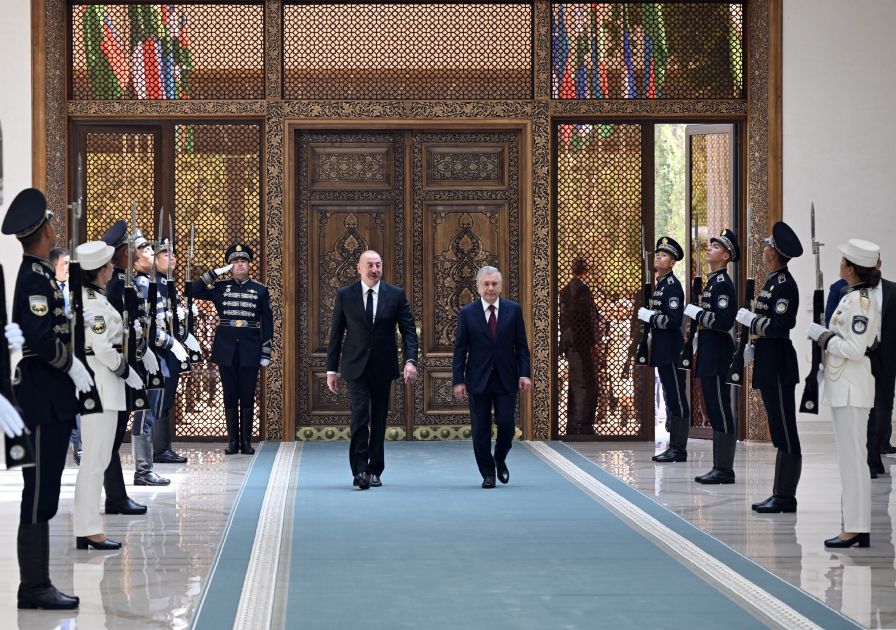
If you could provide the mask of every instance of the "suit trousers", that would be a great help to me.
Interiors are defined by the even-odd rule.
[[[678,369],[671,364],[656,367],[659,374],[665,401],[667,418],[671,417],[690,418],[690,412],[686,390],[686,375],[684,371]]]
[[[503,465],[511,448],[515,429],[515,414],[517,391],[507,392],[500,384],[495,372],[493,372],[484,393],[475,394],[468,392],[469,404],[471,413],[472,437],[475,459],[482,477],[496,477],[496,465]],[[491,435],[493,412],[495,424],[497,425],[497,437],[493,456],[491,449]]]
[[[114,441],[118,419],[118,412],[113,410],[82,416],[81,428],[83,452],[75,486],[74,509],[74,532],[76,536],[88,536],[103,532],[103,525],[100,513],[100,504],[103,482],[104,472],[108,464]]]
[[[360,379],[348,381],[349,397],[351,409],[350,446],[350,463],[353,476],[364,472],[371,474],[381,475],[384,469],[384,446],[386,425],[392,381],[384,378],[376,373],[376,369],[369,365]]]
[[[24,482],[20,512],[20,524],[34,524],[47,522],[57,513],[61,482],[61,476],[65,466],[71,430],[74,423],[74,417],[70,423],[56,423],[37,426],[32,432],[35,460],[35,466],[22,468]]]
[[[726,376],[700,376],[702,394],[707,415],[713,430],[729,434],[737,434],[735,418],[732,411],[730,397],[730,386],[725,383]]]
[[[801,455],[801,447],[798,434],[796,420],[795,385],[783,385],[779,382],[777,387],[760,389],[762,400],[767,413],[769,429],[773,445],[779,450],[792,455]]]
[[[870,532],[871,520],[871,483],[866,462],[866,449],[863,438],[865,432],[869,409],[857,407],[832,407],[834,437],[838,455],[842,489],[842,497],[841,501],[844,531],[858,533]]]
[[[594,434],[595,413],[597,408],[598,388],[595,361],[591,353],[591,346],[583,348],[571,350],[567,352],[569,367],[569,376],[567,410],[567,434]]]
[[[119,452],[130,416],[130,411],[117,411],[117,421],[110,459],[105,471],[103,483],[106,495],[107,501],[112,502],[124,501],[127,496]]]
[[[259,370],[259,366],[245,367],[240,367],[238,357],[234,357],[234,365],[229,366],[219,365],[219,369],[223,393],[224,409],[234,409],[238,407],[254,407],[255,393]]]

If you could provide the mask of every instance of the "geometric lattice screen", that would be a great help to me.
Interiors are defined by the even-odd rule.
[[[250,276],[264,283],[262,258],[260,175],[261,126],[257,124],[198,124],[175,126],[176,148],[174,189],[179,247],[177,274],[183,280],[186,268],[190,226],[195,223],[196,231],[192,275],[193,280],[209,269],[224,266],[224,251],[235,240],[245,241],[256,255],[250,266]],[[180,437],[206,437],[226,434],[223,412],[223,396],[217,366],[210,361],[212,344],[218,320],[216,310],[210,301],[195,300],[200,313],[195,321],[194,334],[202,347],[206,361],[193,367],[192,373],[177,402],[176,434]],[[253,434],[259,434],[263,376],[260,372],[256,396]]]
[[[222,266],[224,251],[237,238],[250,245],[256,254],[251,270],[251,276],[264,283],[260,186],[261,125],[257,123],[224,124],[216,123],[183,125],[166,123],[147,126],[150,130],[130,131],[121,126],[102,127],[93,132],[88,126],[82,136],[86,180],[85,195],[87,239],[97,239],[117,219],[130,219],[132,200],[137,204],[137,226],[152,240],[158,230],[158,200],[168,199],[165,216],[173,215],[177,258],[175,272],[182,295],[187,264],[190,226],[195,223],[196,233],[192,271],[193,280],[209,269]],[[200,315],[195,319],[194,334],[201,346],[206,361],[193,367],[191,374],[181,376],[175,408],[176,437],[181,438],[219,438],[226,435],[223,413],[223,399],[217,366],[209,361],[218,318],[212,303],[196,300]],[[262,379],[260,375],[256,398],[254,435],[258,435],[262,414]],[[161,146],[173,147],[173,156],[161,155]],[[165,236],[169,230],[166,218],[162,231]],[[165,171],[161,164],[173,164],[173,169]]]
[[[79,4],[70,7],[71,99],[109,99],[150,100],[201,99],[264,99],[264,7],[262,3],[206,4],[149,4],[137,2],[129,4]]]
[[[555,338],[558,350],[553,373],[555,388],[555,435],[597,435],[603,437],[632,438],[643,434],[653,415],[649,369],[632,367],[640,329],[633,318],[634,305],[641,301],[642,273],[641,234],[642,210],[642,125],[585,125],[563,124],[556,126],[556,184],[555,227],[556,231]],[[588,275],[574,280],[573,268],[581,269],[583,260],[590,268]]]
[[[744,99],[744,5],[740,3],[693,2],[689,3],[576,3],[552,2],[552,96],[556,99]]]
[[[283,71],[284,99],[527,99],[532,95],[532,2],[472,3],[347,3],[285,4],[283,8]]]

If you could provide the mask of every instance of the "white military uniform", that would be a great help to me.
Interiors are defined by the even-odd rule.
[[[875,383],[867,350],[876,341],[880,323],[880,310],[870,288],[853,287],[841,300],[828,326],[829,332],[824,332],[818,341],[824,349],[824,382],[823,403],[832,407],[834,435],[838,453],[842,485],[842,503],[844,531],[858,533],[870,532],[871,510],[870,477],[866,460],[866,433],[869,410],[874,406]]]
[[[82,291],[84,308],[92,313],[93,321],[85,321],[85,345],[87,353],[87,364],[93,372],[94,380],[103,408],[102,412],[81,416],[81,426],[83,453],[75,489],[74,532],[76,536],[90,536],[104,532],[100,514],[100,503],[104,472],[110,461],[116,428],[118,411],[127,409],[125,377],[128,369],[121,352],[123,337],[123,326],[121,317],[100,289],[85,286]]]

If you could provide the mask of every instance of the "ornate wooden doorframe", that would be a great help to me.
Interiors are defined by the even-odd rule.
[[[297,132],[313,130],[372,131],[378,130],[449,131],[517,131],[520,135],[519,178],[520,196],[520,219],[519,242],[521,257],[519,284],[519,297],[524,312],[531,346],[533,331],[533,285],[534,261],[526,255],[535,251],[533,230],[532,143],[532,119],[446,119],[430,120],[408,119],[383,120],[357,119],[318,119],[284,118],[282,129],[282,226],[280,243],[270,243],[269,249],[273,252],[280,250],[280,261],[282,300],[281,335],[284,340],[297,340],[297,319],[296,270],[301,266],[298,257],[296,202],[297,185],[296,174],[297,159],[293,139]],[[296,440],[296,422],[298,381],[302,376],[297,368],[298,346],[295,342],[283,342],[281,363],[282,369],[282,440]],[[533,398],[521,397],[520,409],[523,437],[531,440],[536,434],[532,414]],[[550,396],[547,387],[535,391],[534,396]],[[403,246],[411,248],[411,235],[408,230]]]

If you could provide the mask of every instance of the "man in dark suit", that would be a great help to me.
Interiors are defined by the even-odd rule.
[[[482,488],[495,488],[495,476],[503,483],[509,483],[509,471],[506,465],[506,457],[511,447],[514,433],[517,390],[528,391],[532,386],[530,378],[530,356],[520,304],[507,299],[500,299],[502,276],[496,267],[485,266],[477,274],[477,289],[481,298],[462,308],[459,314],[453,362],[454,395],[459,399],[469,398],[472,427],[472,437],[476,461],[483,479]],[[497,439],[493,456],[491,450],[491,429],[493,408],[497,427]]]
[[[870,411],[867,434],[868,463],[872,477],[887,474],[880,455],[896,452],[890,445],[894,396],[896,389],[896,326],[896,283],[882,278],[880,282],[872,291],[881,310],[881,325],[877,344],[870,353],[872,371],[875,377],[875,391],[874,408]],[[878,260],[878,270],[881,264]]]
[[[400,377],[395,331],[397,325],[402,338],[405,362],[403,373],[404,383],[414,383],[417,377],[418,340],[413,316],[403,289],[381,281],[383,270],[382,259],[376,251],[368,250],[361,254],[358,265],[360,280],[338,290],[335,297],[326,362],[328,388],[338,394],[340,372],[348,384],[352,415],[351,422],[350,462],[355,485],[362,490],[382,485],[380,477],[384,469],[384,443],[391,382]]]

